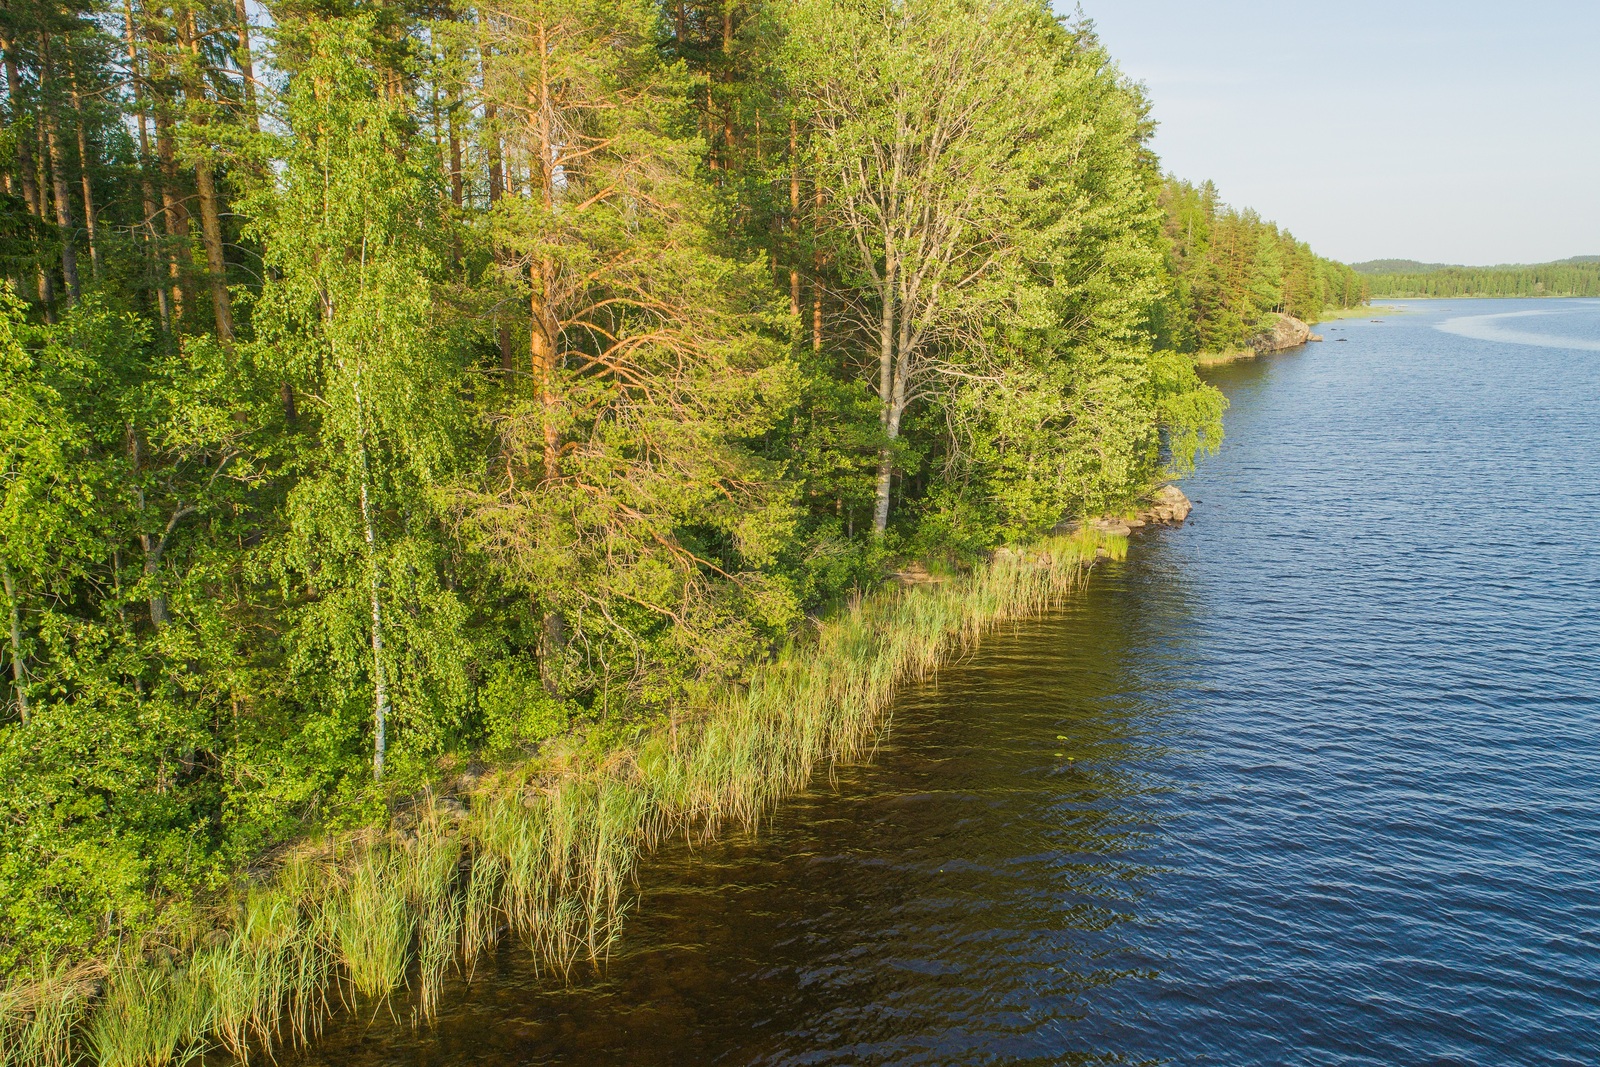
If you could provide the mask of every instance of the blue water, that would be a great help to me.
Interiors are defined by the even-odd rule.
[[[906,694],[877,757],[800,797],[760,832],[701,848],[674,847],[649,860],[621,948],[603,969],[554,982],[514,948],[450,994],[439,1024],[423,1029],[346,1019],[308,1061],[416,1064],[1600,1064],[1600,432],[1600,301],[1465,301],[1411,303],[1403,314],[1324,325],[1325,343],[1212,373],[1232,401],[1227,442],[1185,486],[1198,505],[1185,528],[1139,534],[1126,562],[1101,569],[1081,597],[1055,615],[994,636],[973,656]]]

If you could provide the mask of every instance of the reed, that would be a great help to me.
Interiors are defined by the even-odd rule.
[[[776,801],[804,787],[818,766],[857,756],[875,739],[897,689],[972,646],[993,626],[1037,613],[1070,593],[1094,558],[1124,553],[1126,541],[1087,529],[1019,551],[1002,550],[972,573],[914,589],[885,588],[802,636],[698,713],[644,732],[637,742],[596,757],[571,744],[484,778],[463,805],[425,795],[402,821],[289,855],[269,882],[244,892],[207,932],[159,954],[133,947],[102,972],[43,968],[0,989],[0,1067],[48,1067],[93,1062],[115,1067],[166,1067],[220,1046],[242,1061],[283,1043],[309,1041],[333,1008],[332,989],[344,1004],[375,1003],[416,982],[415,1013],[430,1016],[452,968],[467,974],[506,929],[525,941],[542,964],[563,972],[581,958],[601,959],[619,933],[639,856],[670,834],[713,835],[727,825],[753,826]]]

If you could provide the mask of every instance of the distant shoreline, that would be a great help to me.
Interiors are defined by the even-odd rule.
[[[1390,300],[1419,301],[1478,300],[1593,300],[1600,299],[1600,295],[1566,294],[1524,294],[1514,295],[1474,293],[1447,296],[1431,295],[1409,295],[1387,294],[1381,299]],[[1404,313],[1404,309],[1394,309],[1396,314]]]

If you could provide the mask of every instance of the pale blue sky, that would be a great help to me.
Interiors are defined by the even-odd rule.
[[[1349,261],[1391,257],[1460,263],[1537,262],[1577,255],[1600,255],[1600,0],[1526,0],[1492,3],[1475,0],[1333,0],[1321,4],[1262,0],[1083,0],[1083,8],[1126,73],[1149,87],[1160,127],[1154,143],[1167,169],[1191,180],[1213,179],[1228,203],[1255,208],[1329,256]],[[1058,10],[1070,12],[1073,0],[1056,0]]]

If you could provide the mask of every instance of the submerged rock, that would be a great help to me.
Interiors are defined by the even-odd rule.
[[[1312,336],[1310,328],[1306,323],[1292,316],[1280,313],[1275,315],[1271,324],[1264,330],[1248,340],[1248,345],[1259,354],[1279,352],[1305,344]]]

